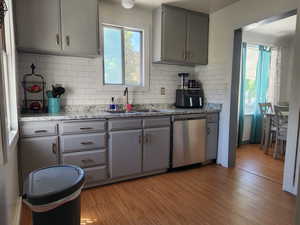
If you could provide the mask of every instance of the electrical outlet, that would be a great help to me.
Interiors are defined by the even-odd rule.
[[[161,95],[166,95],[166,89],[163,87],[161,87]]]

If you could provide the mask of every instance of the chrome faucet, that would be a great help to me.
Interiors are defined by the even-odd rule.
[[[123,97],[124,96],[126,96],[126,103],[128,106],[129,102],[128,91],[129,93],[128,88],[127,86],[124,91]]]

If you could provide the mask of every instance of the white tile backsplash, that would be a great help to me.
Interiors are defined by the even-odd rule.
[[[199,66],[195,68],[195,74],[196,78],[200,80],[202,82],[204,91],[205,92],[205,96],[208,102],[219,103],[224,103],[225,99],[226,92],[228,85],[228,81],[224,78],[224,74],[227,68],[225,65],[221,64],[210,64],[206,66]]]
[[[103,90],[100,83],[100,63],[101,58],[92,59],[86,58],[71,57],[46,55],[28,54],[19,53],[18,67],[20,79],[22,79],[23,75],[31,72],[30,66],[33,62],[36,66],[36,73],[43,75],[48,86],[52,84],[62,84],[67,90],[63,98],[63,105],[85,105],[108,104],[112,96],[118,99],[122,99],[122,91],[117,91]],[[164,103],[171,104],[175,102],[175,91],[180,82],[178,75],[179,72],[188,72],[193,76],[195,68],[191,67],[152,64],[150,72],[150,86],[149,90],[141,92],[130,93],[130,99],[136,104]],[[163,86],[166,90],[166,95],[162,96],[160,90]]]

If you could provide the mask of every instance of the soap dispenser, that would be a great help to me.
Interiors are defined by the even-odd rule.
[[[109,108],[110,110],[115,111],[116,109],[115,99],[113,96],[111,99],[111,104],[110,102]]]

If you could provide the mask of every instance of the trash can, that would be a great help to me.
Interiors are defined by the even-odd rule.
[[[76,166],[66,165],[56,166],[36,170],[30,173],[24,185],[24,192],[23,199],[26,204],[31,208],[32,212],[33,225],[80,225],[80,194],[84,184],[84,171],[80,168]]]

